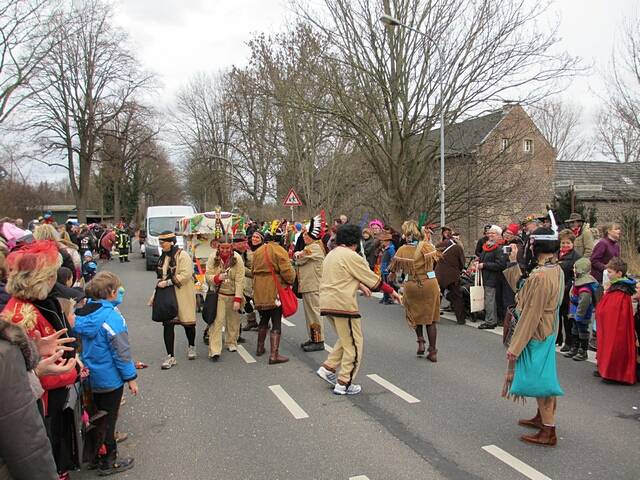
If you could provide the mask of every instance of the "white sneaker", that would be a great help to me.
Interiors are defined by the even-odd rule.
[[[337,377],[335,373],[327,369],[323,366],[319,366],[321,367],[316,372],[318,376],[326,381],[332,385],[336,385]]]
[[[189,346],[187,352],[187,356],[188,360],[194,360],[197,356],[196,347],[194,346]]]
[[[228,351],[231,352],[235,352],[237,351],[237,347],[234,345],[229,345],[227,348]]]
[[[337,383],[333,389],[333,393],[337,395],[353,395],[361,393],[361,385],[351,384],[348,387],[339,383]]]
[[[168,369],[177,364],[177,362],[174,356],[168,355],[163,362],[160,368],[164,370]]]

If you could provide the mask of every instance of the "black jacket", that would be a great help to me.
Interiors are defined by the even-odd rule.
[[[0,459],[0,478],[4,478],[7,473],[15,480],[57,480],[56,466],[52,454],[51,445],[47,436],[43,420],[38,410],[35,397],[31,389],[27,368],[32,368],[36,361],[24,355],[30,348],[22,348],[28,341],[22,330],[13,326],[4,325],[0,337],[0,383],[3,387],[0,391]]]
[[[494,288],[496,288],[502,276],[502,271],[506,268],[507,260],[502,251],[502,245],[498,245],[494,250],[486,251],[483,249],[480,255],[480,261],[483,265],[482,272],[482,278],[484,286]]]
[[[570,253],[563,257],[558,262],[562,269],[564,274],[565,288],[565,292],[570,288],[572,284],[574,279],[574,275],[573,268],[576,261],[582,257],[574,248]]]

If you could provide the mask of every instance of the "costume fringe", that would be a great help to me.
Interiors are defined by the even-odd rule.
[[[414,266],[416,261],[412,258],[407,258],[395,256],[392,260],[389,266],[389,271],[396,273],[404,273],[410,275],[415,275],[415,270]]]

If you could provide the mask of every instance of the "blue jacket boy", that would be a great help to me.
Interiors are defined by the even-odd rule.
[[[131,352],[126,321],[114,304],[107,300],[89,300],[85,306],[76,312],[76,320],[73,332],[82,340],[82,360],[89,371],[90,384],[94,392],[108,392],[119,388],[126,382],[136,379],[137,375]]]

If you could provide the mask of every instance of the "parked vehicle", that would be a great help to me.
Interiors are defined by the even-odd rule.
[[[148,207],[145,220],[145,228],[147,235],[144,245],[144,250],[146,261],[146,270],[152,270],[156,268],[161,252],[158,240],[158,235],[167,230],[177,232],[178,230],[178,220],[186,216],[195,214],[195,210],[192,206],[184,205],[176,205],[172,206],[156,206]],[[177,242],[178,246],[184,247],[182,236],[178,236]]]

